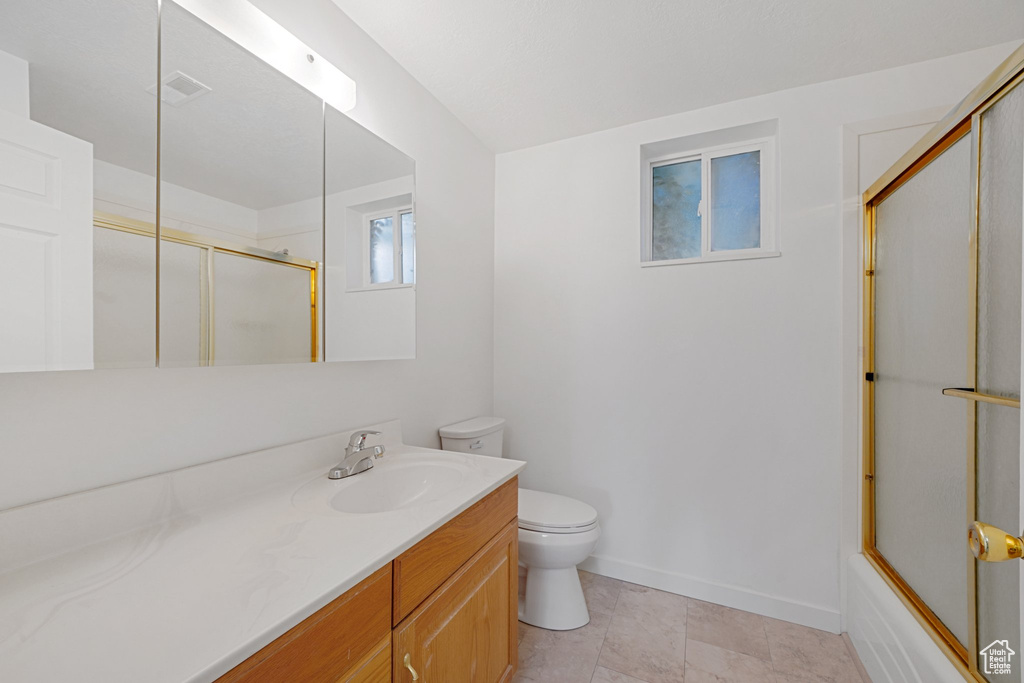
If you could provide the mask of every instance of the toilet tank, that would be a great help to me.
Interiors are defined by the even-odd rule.
[[[490,417],[477,417],[472,419],[443,427],[439,429],[443,449],[448,450],[497,457],[502,457],[503,426],[505,422],[504,418]]]

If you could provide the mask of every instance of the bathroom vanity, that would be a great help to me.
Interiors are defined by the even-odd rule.
[[[457,681],[474,671],[473,681],[510,681],[517,664],[517,477],[502,486],[219,679],[223,683],[291,680],[366,683],[418,680]]]
[[[404,446],[398,422],[374,425],[387,452],[370,471],[335,482],[326,476],[343,454],[349,431],[8,510],[0,518],[0,680],[207,683],[215,681],[416,681],[462,681],[508,681],[514,675],[517,658],[517,475],[526,465],[518,461]]]

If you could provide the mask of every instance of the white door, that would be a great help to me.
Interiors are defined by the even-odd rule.
[[[92,368],[93,358],[92,273],[92,144],[19,116],[0,110],[0,372]]]

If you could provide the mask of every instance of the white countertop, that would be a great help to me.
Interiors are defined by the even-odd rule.
[[[385,431],[386,454],[365,477],[384,472],[389,464],[417,458],[458,458],[465,473],[455,490],[431,502],[389,512],[357,515],[335,512],[326,501],[351,480],[327,481],[325,472],[340,459],[349,432],[295,444],[0,512],[0,681],[7,683],[73,681],[144,683],[213,681],[523,470],[523,462],[404,446],[397,422],[374,427]]]

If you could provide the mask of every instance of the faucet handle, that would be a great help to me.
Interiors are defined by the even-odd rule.
[[[381,434],[381,432],[373,430],[360,430],[353,433],[350,437],[349,446],[358,447],[361,449],[364,445],[367,436]]]

